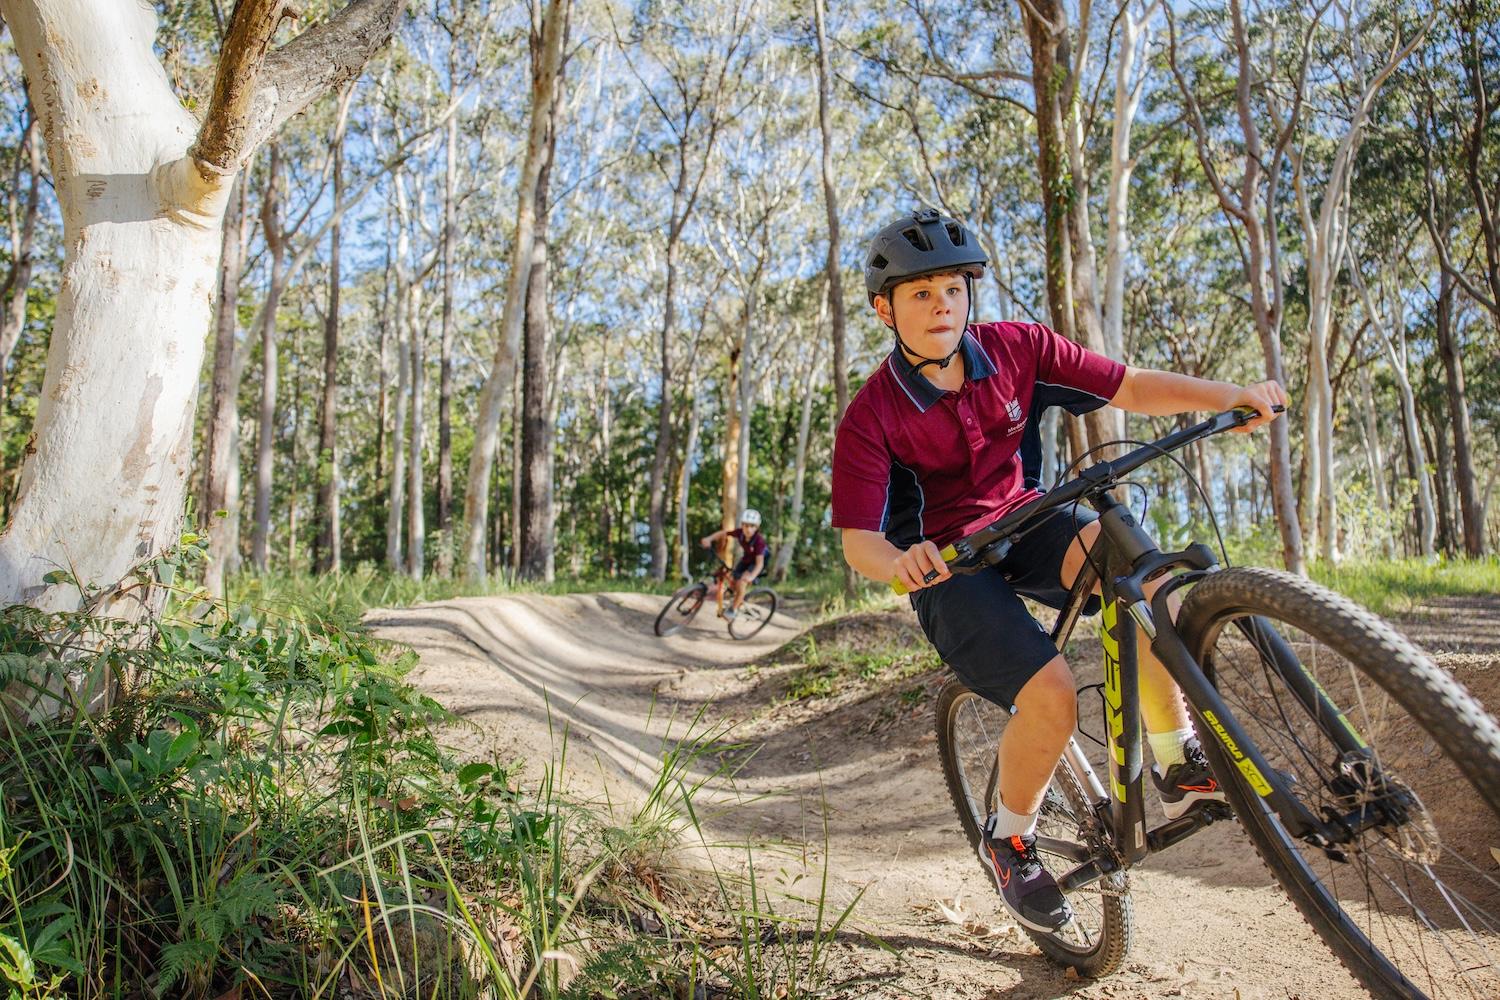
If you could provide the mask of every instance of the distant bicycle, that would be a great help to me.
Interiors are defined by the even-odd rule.
[[[714,560],[717,565],[710,576],[681,588],[674,593],[657,617],[654,628],[658,636],[669,636],[681,631],[693,620],[712,593],[720,619],[725,617],[725,603],[729,589],[727,585],[732,569],[715,555]],[[736,640],[747,640],[761,632],[771,620],[778,606],[778,595],[770,587],[754,587],[747,592],[736,614],[727,620],[729,635]]]

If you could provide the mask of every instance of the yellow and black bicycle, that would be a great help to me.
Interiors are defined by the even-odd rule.
[[[1353,975],[1378,997],[1500,998],[1500,746],[1500,727],[1460,683],[1381,619],[1335,593],[1294,575],[1258,568],[1221,568],[1208,546],[1164,553],[1111,491],[1143,465],[1194,442],[1244,424],[1254,413],[1232,410],[1097,465],[943,552],[955,572],[974,572],[999,562],[1016,540],[1053,513],[1083,502],[1100,513],[1101,532],[1051,633],[1063,650],[1096,583],[1103,600],[1104,714],[1108,752],[1101,778],[1075,734],[1052,778],[1039,816],[1037,849],[1068,897],[1076,918],[1057,932],[1027,931],[1050,958],[1097,977],[1121,967],[1133,933],[1128,873],[1131,866],[1230,814],[1222,804],[1207,803],[1152,829],[1145,818],[1136,623],[1184,692],[1209,760],[1244,831],[1302,914]],[[945,779],[970,844],[975,847],[997,786],[996,746],[1009,714],[950,678],[937,698],[937,737]],[[1174,591],[1184,598],[1174,622],[1166,600]],[[1149,601],[1142,584],[1168,575]]]
[[[749,588],[737,612],[731,616],[726,615],[726,604],[732,603],[732,568],[715,554],[715,567],[711,575],[681,588],[673,594],[656,618],[654,628],[656,635],[665,637],[678,633],[692,621],[711,595],[716,603],[718,617],[725,618],[729,633],[734,640],[750,639],[764,629],[776,612],[779,600],[774,590],[764,586]]]

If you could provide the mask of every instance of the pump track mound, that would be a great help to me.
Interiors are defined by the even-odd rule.
[[[735,774],[709,780],[694,799],[709,843],[766,845],[755,853],[758,874],[766,884],[783,884],[803,873],[801,894],[828,872],[827,904],[835,914],[860,897],[833,950],[827,996],[954,998],[1189,998],[1331,1000],[1366,996],[1319,941],[1278,888],[1235,822],[1220,823],[1145,862],[1130,874],[1137,933],[1124,969],[1103,980],[1080,979],[1046,960],[1005,914],[957,825],[936,758],[931,696],[943,675],[935,670],[905,680],[901,688],[870,686],[817,699],[789,700],[775,653],[807,628],[795,613],[781,614],[753,641],[734,642],[707,608],[683,633],[662,640],[652,630],[663,597],[635,592],[466,598],[368,613],[366,622],[378,638],[409,646],[420,655],[411,680],[466,722],[451,733],[455,742],[523,761],[531,778],[567,744],[561,783],[575,798],[620,803],[641,796],[655,778],[664,744],[692,735],[729,733],[722,747],[694,764],[706,778],[728,761]],[[1396,622],[1495,711],[1500,704],[1500,596],[1435,599]],[[825,643],[879,629],[922,649],[913,616],[903,606],[819,625],[816,636]],[[1070,652],[1083,684],[1100,669],[1094,642]],[[712,848],[724,865],[744,864],[744,846]]]

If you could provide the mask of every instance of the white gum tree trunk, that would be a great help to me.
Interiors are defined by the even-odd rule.
[[[405,551],[403,543],[403,525],[406,497],[406,431],[409,388],[410,354],[406,339],[408,335],[407,283],[404,263],[395,266],[395,288],[390,307],[391,315],[390,321],[394,336],[393,350],[397,376],[394,391],[390,435],[387,443],[390,450],[389,478],[387,491],[386,560],[388,568],[394,573],[403,572],[405,567]],[[407,243],[407,229],[401,225],[397,241],[396,258],[404,259]]]
[[[254,515],[251,548],[251,562],[256,573],[265,574],[269,568],[271,523],[271,505],[275,467],[275,436],[279,370],[277,315],[285,285],[285,234],[281,227],[279,197],[281,163],[278,146],[272,142],[270,149],[267,184],[262,206],[262,233],[269,252],[267,296],[259,317],[262,354],[262,373],[257,420]]]
[[[1356,155],[1375,99],[1388,77],[1416,47],[1436,13],[1402,46],[1398,40],[1381,69],[1366,81],[1341,136],[1321,194],[1321,202],[1315,217],[1301,154],[1297,155],[1294,182],[1298,207],[1307,246],[1309,337],[1306,446],[1309,450],[1307,525],[1309,536],[1317,540],[1320,556],[1331,564],[1340,558],[1338,543],[1337,494],[1334,480],[1333,397],[1327,358],[1335,284],[1346,254],[1350,187]],[[1358,36],[1364,25],[1350,23],[1345,29],[1359,55]]]
[[[1424,558],[1433,559],[1436,553],[1436,504],[1432,480],[1418,423],[1414,392],[1409,375],[1409,361],[1404,328],[1404,308],[1399,294],[1391,298],[1394,304],[1388,316],[1379,309],[1359,270],[1359,263],[1352,251],[1347,249],[1350,275],[1359,294],[1366,316],[1379,333],[1392,374],[1395,378],[1401,405],[1401,420],[1406,447],[1411,458],[1417,481],[1417,498],[1420,521],[1421,550]]]
[[[564,31],[570,0],[548,0],[539,28],[541,43],[533,79],[530,126],[518,193],[518,213],[507,287],[494,358],[481,391],[466,491],[462,570],[466,580],[485,580],[489,564],[485,554],[485,530],[489,520],[490,476],[494,462],[503,402],[515,374],[534,239],[536,194],[544,159],[548,123],[562,64]]]
[[[215,294],[223,215],[235,176],[254,149],[328,88],[356,75],[370,53],[387,40],[404,0],[355,0],[328,22],[269,52],[270,40],[289,9],[283,0],[241,0],[229,25],[206,118],[201,126],[179,101],[153,49],[157,26],[155,7],[130,0],[0,0],[0,11],[13,33],[45,142],[63,219],[65,256],[43,388],[35,425],[36,450],[23,467],[14,517],[0,540],[0,598],[50,609],[70,609],[84,603],[78,587],[48,574],[63,568],[80,583],[100,588],[87,602],[100,613],[132,618],[160,600],[149,588],[128,586],[134,568],[176,543],[181,522],[198,381]]]
[[[1129,185],[1135,163],[1130,151],[1131,130],[1138,110],[1147,74],[1134,72],[1138,61],[1150,51],[1150,23],[1160,5],[1153,1],[1139,17],[1134,10],[1135,0],[1123,0],[1120,20],[1119,57],[1116,65],[1110,171],[1106,201],[1105,283],[1103,318],[1103,338],[1108,355],[1118,360],[1124,360],[1124,320],[1123,311],[1125,263],[1129,248],[1128,225],[1128,203]]]
[[[407,299],[410,358],[411,423],[409,442],[407,505],[407,548],[406,571],[413,579],[421,579],[425,572],[425,478],[423,449],[425,436],[424,396],[425,392],[425,329],[421,316],[422,285],[414,283],[409,286]]]

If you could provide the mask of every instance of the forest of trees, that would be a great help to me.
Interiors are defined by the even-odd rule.
[[[210,585],[235,572],[316,573],[370,563],[412,576],[671,577],[687,572],[699,537],[747,504],[763,510],[779,574],[827,571],[840,563],[828,516],[830,450],[837,413],[890,345],[866,304],[860,270],[865,238],[898,211],[932,204],[978,232],[995,266],[979,288],[975,318],[1037,321],[1128,363],[1241,382],[1281,377],[1295,404],[1274,431],[1186,455],[1228,537],[1270,562],[1491,554],[1500,540],[1500,125],[1500,5],[1490,0],[1413,4],[1350,0],[1230,0],[1226,3],[875,0],[851,5],[754,0],[530,0],[410,0],[389,43],[263,140],[225,198],[216,308],[207,320],[188,448],[143,457],[184,479],[191,513],[211,541]],[[0,366],[0,502],[7,525],[30,489],[49,488],[47,444],[33,430],[46,391],[67,393],[69,373],[47,370],[53,319],[66,301],[59,150],[109,137],[49,133],[28,100],[19,44],[0,33]],[[157,0],[154,51],[172,93],[201,118],[228,57],[229,0]],[[1174,421],[1100,414],[1045,422],[1048,477],[1095,441],[1159,436]],[[1151,521],[1170,541],[1206,515],[1181,471],[1162,462],[1141,476]],[[273,45],[300,35],[346,6],[310,0],[292,16],[277,3]],[[129,421],[157,387],[97,388],[100,421]],[[172,265],[117,262],[121,303],[144,281],[172,286]],[[94,182],[86,171],[68,180],[70,198]],[[19,0],[0,6],[16,28]]]

